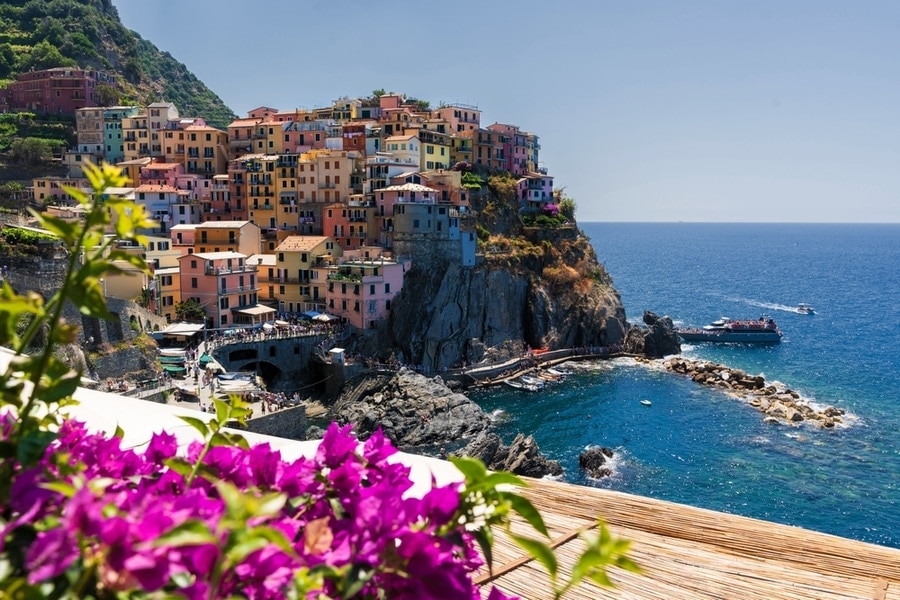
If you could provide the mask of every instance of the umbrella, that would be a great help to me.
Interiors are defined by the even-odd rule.
[[[323,313],[315,316],[313,319],[314,320],[322,322],[329,322],[339,318],[328,314]]]

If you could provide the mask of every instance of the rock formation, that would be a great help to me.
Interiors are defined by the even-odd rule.
[[[643,323],[648,327],[642,327],[635,325],[631,326],[627,332],[624,344],[624,349],[627,353],[642,355],[653,358],[660,358],[675,354],[680,354],[681,350],[680,339],[671,319],[667,316],[659,317],[651,311],[645,311],[643,315]]]
[[[694,381],[702,385],[717,387],[737,397],[748,399],[750,404],[766,415],[766,420],[795,424],[808,421],[820,427],[832,428],[843,421],[844,410],[829,406],[819,412],[802,400],[800,394],[792,390],[766,382],[764,377],[749,375],[744,371],[708,361],[695,361],[677,357],[673,357],[663,362],[664,367],[670,371],[688,376]]]
[[[562,475],[563,469],[557,461],[549,460],[541,454],[537,444],[532,436],[526,436],[520,433],[509,446],[505,446],[497,434],[490,432],[483,432],[462,449],[453,454],[478,458],[491,470],[510,472],[519,475],[537,478]]]
[[[449,263],[414,266],[406,275],[403,289],[393,303],[387,343],[382,339],[378,344],[399,348],[405,362],[437,369],[463,363],[475,364],[486,358],[492,349],[507,345],[520,350],[523,346],[556,348],[617,345],[624,339],[627,325],[620,297],[607,273],[598,262],[589,241],[575,228],[560,230],[539,230],[523,233],[523,247],[488,248],[483,261],[471,268]]]
[[[579,458],[579,466],[590,478],[599,479],[608,476],[612,473],[610,467],[606,464],[608,458],[612,458],[614,454],[612,450],[608,448],[600,446],[591,446],[580,453]]]
[[[429,379],[408,369],[402,369],[394,375],[364,376],[348,383],[333,409],[334,416],[340,423],[352,423],[359,438],[365,439],[379,427],[396,446],[403,448],[442,445],[447,445],[476,435],[490,427],[490,419],[477,404],[464,395],[450,390],[439,377]]]

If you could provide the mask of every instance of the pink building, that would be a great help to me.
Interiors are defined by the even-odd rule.
[[[325,295],[327,313],[341,317],[346,322],[360,329],[367,328],[375,328],[379,322],[387,319],[390,314],[392,301],[402,288],[404,275],[411,267],[411,262],[407,259],[396,260],[369,253],[369,257],[364,256],[350,259],[337,266],[325,268],[327,284]]]
[[[529,165],[529,154],[528,133],[520,131],[519,126],[496,123],[491,125],[487,129],[500,135],[499,141],[503,147],[503,157],[505,161],[504,169],[515,176],[520,177],[528,173]]]
[[[425,185],[414,183],[406,183],[401,185],[393,185],[377,190],[374,195],[380,229],[389,237],[393,227],[394,204],[404,202],[437,204],[438,191]],[[385,240],[380,241],[383,245]]]
[[[553,177],[543,173],[530,173],[517,181],[517,195],[520,201],[520,205],[529,208],[539,210],[546,205],[554,202],[553,187]]]
[[[198,301],[206,313],[208,326],[213,328],[226,327],[233,325],[249,325],[261,323],[273,317],[275,310],[258,304],[258,295],[257,266],[247,262],[247,255],[235,252],[227,251],[183,255],[179,259],[182,301],[192,298]]]
[[[378,241],[375,224],[377,207],[367,205],[358,201],[352,201],[348,203],[332,204],[324,207],[322,217],[323,232],[335,240],[346,250],[357,249],[367,246],[375,245]]]
[[[115,78],[101,71],[64,67],[28,72],[18,76],[17,81],[9,83],[8,87],[0,90],[0,105],[5,105],[11,111],[26,110],[41,114],[57,114],[74,116],[77,109],[97,105],[97,99],[93,96],[96,86],[103,83],[115,86]]]

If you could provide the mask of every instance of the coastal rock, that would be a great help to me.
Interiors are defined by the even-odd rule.
[[[600,446],[592,446],[582,451],[579,457],[579,467],[584,470],[589,477],[596,479],[602,478],[610,475],[612,471],[606,463],[608,458],[612,458],[614,454],[612,450],[608,448]]]
[[[510,472],[517,475],[537,478],[562,475],[563,469],[557,461],[547,459],[541,452],[533,436],[526,436],[520,433],[509,446],[504,445],[499,436],[491,431],[480,434],[466,446],[454,454],[479,458],[490,470]]]
[[[702,385],[722,388],[734,396],[746,399],[750,405],[766,415],[765,421],[795,424],[810,422],[820,427],[831,428],[842,422],[843,410],[830,407],[818,412],[802,399],[801,395],[796,391],[773,384],[767,384],[763,376],[750,376],[743,371],[707,361],[695,361],[673,356],[662,363],[667,370],[689,377],[694,381]]]
[[[680,339],[669,316],[661,317],[650,311],[644,311],[643,322],[647,327],[632,326],[628,329],[624,343],[624,348],[627,353],[642,355],[653,358],[660,358],[681,352]]]
[[[438,377],[428,378],[407,369],[402,369],[395,374],[364,377],[348,382],[333,409],[334,416],[340,423],[351,423],[360,439],[365,439],[380,427],[388,439],[400,448],[433,445],[449,445],[478,434],[490,427],[490,419],[479,406],[464,395],[453,391]]]
[[[496,360],[503,356],[489,356],[489,349],[506,348],[506,354],[519,357],[524,346],[558,348],[619,345],[624,338],[627,325],[621,299],[587,239],[576,228],[522,232],[518,243],[529,243],[528,252],[510,248],[492,253],[472,268],[452,262],[431,262],[422,267],[413,260],[413,267],[405,276],[403,289],[392,304],[390,321],[378,340],[369,340],[366,347],[376,348],[390,346],[397,348],[409,363],[439,369],[465,363],[471,365],[487,359]],[[553,235],[553,239],[539,238]]]

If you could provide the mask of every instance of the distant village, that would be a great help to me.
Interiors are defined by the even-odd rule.
[[[325,108],[282,110],[262,105],[230,123],[225,131],[209,126],[201,116],[181,116],[176,105],[162,101],[145,106],[92,107],[93,89],[104,79],[96,71],[60,68],[25,73],[0,92],[0,109],[74,115],[78,142],[62,156],[69,176],[36,178],[30,190],[34,200],[56,216],[78,220],[80,214],[61,186],[89,189],[82,164],[106,162],[122,167],[129,186],[108,191],[144,205],[158,226],[146,231],[148,246],[134,248],[152,268],[150,276],[122,263],[123,273],[104,280],[105,295],[122,299],[144,298],[148,309],[170,322],[177,321],[176,306],[193,298],[204,310],[208,329],[259,325],[284,315],[325,314],[361,329],[375,327],[390,314],[391,305],[414,261],[449,260],[468,267],[476,264],[477,239],[470,195],[484,184],[478,173],[508,172],[516,180],[516,194],[522,209],[537,212],[556,209],[552,177],[539,166],[539,137],[514,125],[498,123],[483,127],[479,108],[458,103],[435,106],[394,93],[375,93],[369,98],[340,98]]]

